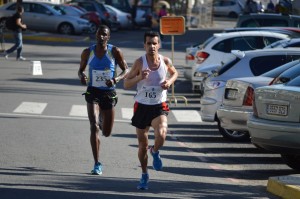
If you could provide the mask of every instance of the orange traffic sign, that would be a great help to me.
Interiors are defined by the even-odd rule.
[[[161,17],[160,22],[160,33],[163,35],[181,35],[185,33],[185,18],[182,16],[163,16],[165,17]]]

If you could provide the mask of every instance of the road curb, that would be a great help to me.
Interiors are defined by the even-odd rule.
[[[279,176],[271,177],[268,179],[267,190],[268,191],[273,194],[278,196],[284,199],[300,199],[300,175],[291,175],[289,176]]]

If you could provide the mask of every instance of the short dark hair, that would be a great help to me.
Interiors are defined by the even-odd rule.
[[[23,6],[19,5],[16,7],[16,11],[20,13],[21,12],[24,10]]]
[[[144,43],[146,43],[146,37],[152,37],[150,38],[154,37],[158,37],[160,43],[160,36],[158,32],[154,31],[147,31],[146,33],[145,31],[144,38]]]
[[[101,24],[103,25],[98,26],[98,30],[100,30],[107,29],[110,35],[110,29],[107,25]]]

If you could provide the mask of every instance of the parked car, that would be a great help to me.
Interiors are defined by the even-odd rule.
[[[226,28],[222,31],[225,32],[232,32],[249,31],[267,31],[280,33],[289,35],[290,38],[299,38],[300,36],[300,28],[296,27],[238,27],[240,28],[235,27],[233,28]]]
[[[90,24],[90,33],[96,33],[97,29],[97,28],[101,23],[101,19],[98,13],[96,12],[89,12],[85,10],[82,8],[76,6],[72,6],[67,4],[54,4],[53,7],[55,9],[62,13],[61,14],[65,15],[76,16],[84,19],[89,20]]]
[[[29,2],[23,1],[22,5],[24,8],[24,12],[22,18],[24,22],[27,26],[27,29],[37,31],[55,32],[63,34],[81,34],[90,31],[90,24],[88,20],[80,18],[81,17],[63,15],[52,7],[54,4],[38,2]],[[8,3],[0,7],[0,19],[10,16],[14,14],[16,9],[16,2],[11,2],[13,3]]]
[[[213,3],[213,14],[216,16],[224,16],[232,18],[236,18],[241,14],[243,13],[244,6],[246,2],[245,0],[215,0]]]
[[[245,141],[250,139],[249,135],[249,131],[247,127],[247,122],[249,115],[253,113],[252,101],[254,96],[254,90],[259,87],[274,84],[282,83],[286,83],[300,74],[300,60],[295,60],[274,69],[263,74],[259,76],[252,77],[236,78],[231,79],[227,81],[224,94],[222,103],[220,107],[218,108],[217,113],[218,122],[220,123],[219,128],[220,132],[224,137],[229,139],[233,141]]]
[[[281,84],[262,87],[255,89],[254,111],[247,123],[251,138],[252,143],[257,145],[263,148],[280,154],[285,163],[292,168],[299,171],[300,167],[300,122],[299,118],[300,114],[299,104],[300,94],[300,75],[298,77],[285,84]]]
[[[220,69],[206,79],[203,84],[204,86],[204,95],[200,99],[200,114],[203,121],[208,122],[218,122],[218,126],[220,131],[224,130],[220,125],[219,119],[217,116],[217,111],[222,103],[225,90],[226,81],[233,78],[242,77],[249,77],[258,76],[264,73],[282,65],[289,62],[300,58],[300,51],[294,48],[291,49],[287,48],[285,49],[262,49],[250,51],[233,51],[233,53],[236,57],[236,59],[220,68]]]
[[[204,70],[208,69],[208,73],[212,70],[211,65],[217,66],[215,65],[221,66],[235,58],[234,54],[231,54],[231,50],[250,50],[261,49],[270,44],[276,41],[289,38],[289,35],[274,32],[266,31],[239,31],[241,32],[220,33],[216,33],[202,44],[191,47],[186,49],[186,65],[184,69],[184,77],[192,82],[192,90],[196,92],[200,92],[199,82],[203,79],[203,77],[195,75],[197,68],[201,68]]]
[[[104,4],[101,2],[97,0],[93,1],[87,0],[72,0],[68,2],[67,3],[67,4],[74,5],[81,7],[88,11],[90,11],[97,12],[99,15],[101,19],[101,22],[109,27],[111,31],[117,31],[119,28],[120,24],[117,22],[115,17],[110,15],[112,14],[106,9]]]
[[[272,13],[252,13],[250,14],[240,15],[238,18],[237,22],[236,27],[266,27],[270,26],[277,27],[300,27],[300,16],[296,15],[287,15]]]
[[[129,13],[124,12],[114,7],[109,5],[105,5],[106,8],[115,14],[117,22],[120,24],[120,28],[125,29],[131,29],[133,26],[131,14]]]
[[[136,16],[135,21],[137,25],[137,26],[141,27],[152,28],[152,25],[153,15],[151,11],[153,9],[149,6],[138,6],[136,12]]]
[[[288,39],[280,40],[269,45],[265,47],[265,49],[268,48],[282,48],[295,47],[299,48],[300,46],[300,38],[295,38],[291,39]]]

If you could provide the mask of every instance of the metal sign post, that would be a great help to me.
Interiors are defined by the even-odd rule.
[[[171,40],[172,46],[172,63],[174,63],[174,35],[181,35],[185,33],[185,18],[182,16],[165,16],[160,19],[160,33],[163,35],[171,35],[172,42]],[[169,99],[169,101],[171,104],[173,100],[176,106],[177,104],[177,97],[180,98],[181,98],[185,101],[185,105],[187,105],[187,101],[186,97],[182,96],[178,96],[176,97],[174,93],[174,82],[172,85],[172,95]]]

